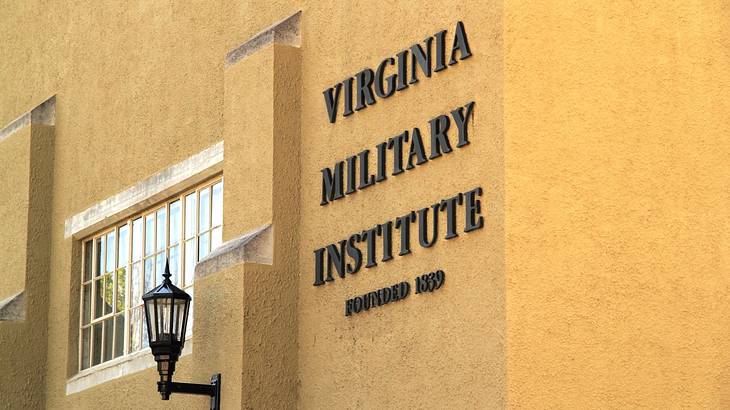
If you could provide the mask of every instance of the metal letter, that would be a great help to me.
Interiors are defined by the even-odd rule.
[[[418,220],[419,242],[422,247],[427,248],[433,246],[437,239],[438,235],[438,214],[440,203],[438,203],[431,206],[433,216],[432,227],[432,237],[431,241],[428,240],[427,227],[428,223],[427,218],[429,207],[423,208],[418,210]]]
[[[323,268],[323,255],[326,248],[321,248],[314,251],[315,259],[315,278],[313,286],[319,286],[325,283],[324,279]]]
[[[377,234],[378,226],[367,230],[364,230],[361,234],[361,241],[366,241],[367,257],[367,262],[365,266],[366,268],[370,268],[377,265],[376,259],[375,244],[375,237]]]
[[[456,232],[456,212],[455,212],[457,204],[461,205],[463,202],[463,194],[459,192],[459,194],[451,198],[446,199],[441,201],[440,206],[442,211],[446,209],[447,229],[447,233],[444,239],[451,239],[458,236]]]
[[[447,135],[450,125],[449,117],[445,115],[441,115],[429,121],[431,128],[431,154],[429,159],[433,159],[439,157],[444,153],[448,153],[452,151]]]
[[[347,272],[353,274],[358,272],[362,264],[362,254],[358,247],[354,244],[357,242],[360,243],[360,235],[356,233],[356,234],[351,235],[347,242],[347,253],[353,260],[353,264],[347,263]]]
[[[342,192],[343,184],[343,174],[344,162],[340,161],[334,166],[334,173],[328,168],[321,169],[322,175],[322,199],[320,205],[324,206],[330,202],[344,197]]]
[[[356,190],[356,173],[355,169],[356,161],[357,156],[351,156],[346,159],[347,165],[347,188],[344,195],[348,195],[354,193]]]
[[[393,259],[392,250],[392,230],[393,222],[391,221],[386,222],[386,223],[379,225],[380,232],[382,237],[383,249],[382,261],[384,262]]]
[[[461,57],[458,59],[463,60],[471,56],[472,56],[469,46],[463,23],[460,21],[457,23],[454,41],[452,48],[452,52],[449,64],[452,65],[456,64],[458,62],[455,57],[456,51],[459,50]]]
[[[457,126],[459,134],[458,138],[458,142],[456,147],[461,147],[469,144],[468,135],[468,124],[471,118],[473,109],[475,103],[472,101],[466,105],[466,112],[467,113],[463,114],[463,106],[451,111],[452,116]]]
[[[399,91],[404,89],[408,87],[407,72],[407,62],[408,50],[403,50],[397,54],[398,65],[397,66],[397,85],[396,90]]]
[[[353,104],[353,92],[352,88],[353,82],[353,78],[349,78],[343,81],[343,86],[345,87],[344,100],[344,109],[343,116],[346,117],[353,114],[354,112],[352,108]]]
[[[356,75],[358,85],[357,96],[357,104],[354,110],[358,111],[364,108],[368,105],[372,105],[376,103],[376,101],[373,97],[372,87],[374,74],[370,68],[363,70]]]
[[[404,131],[403,133],[397,136],[393,137],[388,140],[388,149],[393,149],[393,168],[392,175],[397,175],[404,172],[403,165],[403,143],[408,141],[409,138],[408,131]]]
[[[344,279],[346,271],[345,268],[345,246],[347,241],[342,240],[338,242],[339,249],[333,244],[327,245],[327,281],[333,280],[332,273],[332,267],[334,266],[339,276]]]
[[[415,220],[415,212],[411,211],[409,214],[402,216],[396,218],[395,227],[400,230],[400,242],[401,248],[399,254],[401,256],[411,253],[410,244],[410,223]]]
[[[375,181],[380,182],[387,179],[386,172],[386,156],[387,142],[383,142],[376,146],[377,150],[377,166],[376,177]]]
[[[334,88],[329,88],[323,92],[324,97],[329,120],[330,123],[335,123],[337,114],[337,109],[340,92],[342,87],[342,83],[338,83]]]
[[[447,69],[445,58],[445,36],[447,31],[444,30],[439,32],[434,35],[436,39],[436,65],[433,72],[438,72]]]
[[[395,61],[391,56],[381,62],[376,70],[375,75],[375,91],[378,97],[387,98],[392,95],[395,91],[395,84],[397,76],[396,74],[393,74],[384,79],[387,84],[387,91],[384,85],[383,80],[384,80],[383,76],[386,65],[393,65]]]
[[[430,37],[425,40],[426,51],[418,44],[412,45],[410,49],[411,55],[411,78],[409,83],[413,84],[418,82],[416,65],[420,66],[421,70],[427,77],[431,77],[431,44],[434,37]]]
[[[375,176],[369,173],[369,150],[364,150],[358,154],[359,158],[360,179],[358,189],[361,190],[375,184]]]
[[[478,187],[470,191],[464,193],[465,197],[465,208],[466,212],[464,232],[469,232],[483,227],[483,218],[481,215],[481,201],[475,197],[482,195],[482,187]],[[478,218],[475,217],[479,214]]]
[[[408,164],[406,169],[410,169],[414,168],[413,159],[416,158],[416,164],[420,165],[427,162],[425,151],[422,140],[421,135],[419,128],[414,128],[411,134],[411,143],[408,158]]]

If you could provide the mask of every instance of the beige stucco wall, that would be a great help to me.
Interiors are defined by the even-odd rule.
[[[0,209],[0,218],[3,222],[3,229],[0,238],[0,272],[4,272],[0,277],[0,301],[15,295],[24,289],[25,283],[25,266],[28,220],[27,216],[30,161],[30,128],[28,127],[15,133],[0,143],[0,175],[4,176],[0,180],[0,196],[3,200],[3,205]]]
[[[508,374],[510,403],[516,408],[727,408],[730,404],[729,276],[730,222],[727,206],[730,195],[730,105],[727,96],[730,89],[730,10],[724,1],[679,2],[647,1],[632,3],[511,2],[505,9],[505,121],[507,269]]]
[[[301,208],[299,368],[301,381],[298,404],[302,408],[384,408],[417,407],[448,408],[499,407],[506,405],[504,363],[504,283],[502,79],[501,10],[500,3],[421,3],[399,8],[397,13],[384,13],[383,4],[358,7],[340,1],[325,12],[334,22],[326,32],[317,29],[322,11],[313,13],[314,19],[303,17],[303,75],[305,85],[302,107],[302,173]],[[477,186],[484,188],[483,204],[486,228],[444,242],[443,235],[432,248],[421,248],[414,235],[413,254],[402,256],[319,287],[313,287],[313,250],[358,232]],[[430,162],[330,204],[321,207],[321,169],[368,148],[374,157],[376,144],[418,126],[428,140],[428,120],[475,100],[471,144]],[[328,124],[321,91],[366,67],[376,67],[381,60],[446,28],[450,42],[457,21],[463,20],[474,56],[361,111]],[[413,284],[415,276],[441,268],[447,273],[446,286],[430,295],[411,295],[406,300],[351,317],[344,317],[344,300],[406,280]],[[323,48],[323,53],[308,54],[305,49],[313,44]]]
[[[66,238],[64,221],[96,203],[222,140],[225,144],[225,241],[271,223],[273,259],[268,263],[239,263],[203,277],[197,285],[193,354],[180,359],[176,380],[205,383],[213,372],[223,372],[224,408],[499,408],[674,407],[719,408],[728,407],[728,288],[730,222],[726,208],[730,199],[728,9],[721,1],[683,3],[471,1],[417,2],[268,1],[104,2],[84,5],[34,0],[0,5],[0,128],[56,94],[53,156],[31,158],[31,126],[0,142],[0,217],[0,269],[0,300],[22,288],[27,272],[35,271],[34,321],[24,325],[0,323],[0,408],[206,408],[206,398],[177,395],[163,403],[155,390],[156,371],[149,369],[67,396],[67,380],[76,373],[79,268],[77,238]],[[312,251],[437,200],[481,185],[485,228],[421,249],[412,231],[413,253],[314,288]],[[415,126],[426,132],[429,119],[472,101],[476,102],[468,146],[323,207],[320,170],[346,158]],[[452,39],[455,22],[463,20],[474,56],[332,125],[328,122],[321,91],[444,28]],[[439,268],[448,274],[445,287],[348,318],[343,315],[345,299]],[[301,10],[298,45],[266,44],[231,66],[224,65],[226,54],[268,27]],[[29,206],[30,176],[34,169],[49,189],[48,209]],[[15,373],[22,368],[40,377],[31,394],[16,395]],[[28,231],[50,241],[50,250],[28,242]],[[17,343],[22,332],[32,332],[34,343]],[[29,215],[41,215],[46,224],[36,225]]]
[[[46,359],[48,303],[48,280],[50,268],[50,220],[52,181],[54,126],[30,124],[6,138],[0,146],[0,160],[5,164],[15,164],[15,167],[5,167],[7,179],[3,184],[2,197],[7,199],[3,210],[7,235],[3,240],[4,250],[2,272],[8,272],[2,284],[3,290],[12,294],[22,291],[22,295],[13,298],[15,314],[0,320],[0,388],[3,398],[1,406],[5,408],[39,408],[43,406],[47,364]]]

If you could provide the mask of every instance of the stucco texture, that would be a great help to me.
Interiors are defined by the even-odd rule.
[[[505,141],[506,177],[508,394],[513,408],[728,408],[730,404],[730,276],[730,214],[727,209],[730,198],[730,47],[730,9],[727,2],[516,2],[509,2],[505,9]]]
[[[44,404],[44,394],[47,364],[46,356],[48,307],[47,302],[51,244],[50,237],[50,219],[52,183],[54,127],[38,125],[29,125],[0,143],[0,161],[4,164],[15,164],[15,168],[4,168],[11,179],[4,181],[0,195],[7,199],[1,212],[7,219],[4,225],[8,230],[3,242],[4,247],[2,272],[7,272],[7,278],[1,283],[3,291],[10,289],[13,293],[22,290],[23,294],[19,316],[8,321],[0,321],[0,392],[2,396],[0,408],[42,408]]]
[[[3,200],[3,205],[0,209],[0,218],[3,222],[3,229],[0,238],[0,273],[0,301],[15,295],[24,289],[25,283],[25,278],[27,231],[28,188],[30,180],[30,127],[16,133],[0,143],[0,173],[3,177],[0,181],[0,196]]]
[[[375,2],[362,3],[332,2],[325,6],[303,10],[302,51],[314,48],[322,52],[303,52],[302,147],[301,227],[299,313],[299,407],[306,409],[335,408],[497,408],[505,406],[504,320],[502,104],[501,7],[499,2],[452,2],[447,5],[417,1],[388,14],[389,6]],[[412,254],[400,257],[319,287],[313,287],[313,250],[444,198],[480,185],[484,191],[485,228],[445,242],[442,238],[430,249],[414,246]],[[374,150],[375,145],[416,126],[427,132],[429,119],[475,100],[471,144],[343,199],[321,206],[321,170],[365,149]],[[350,116],[328,124],[321,91],[366,67],[376,67],[380,61],[441,30],[448,29],[450,42],[458,20],[463,20],[474,56]],[[413,283],[415,276],[443,268],[448,278],[444,287],[430,295],[410,295],[408,299],[350,317],[344,317],[344,300],[406,280]],[[327,31],[320,27],[327,20]]]
[[[56,95],[55,127],[29,126],[0,141],[0,299],[25,287],[30,317],[23,323],[0,323],[0,408],[107,409],[207,408],[208,398],[175,394],[164,403],[156,391],[154,367],[66,395],[67,381],[77,374],[80,237],[65,237],[65,220],[218,142],[224,141],[224,240],[232,240],[269,224],[273,239],[261,264],[245,260],[197,279],[192,354],[181,358],[174,380],[201,383],[222,372],[224,409],[297,408],[730,408],[730,307],[730,212],[730,101],[730,9],[726,2],[428,1],[158,1],[77,3],[31,0],[0,4],[0,128]],[[443,217],[439,241],[432,248],[421,248],[412,228],[412,253],[315,288],[313,251],[406,213],[479,186],[483,189],[482,205],[485,227],[446,241]],[[475,101],[468,146],[321,207],[322,169],[370,148],[372,170],[376,144],[418,126],[428,144],[428,120]],[[463,21],[473,56],[331,125],[321,92],[444,29],[449,47],[457,21]],[[351,316],[344,316],[345,300],[441,268],[448,277],[441,289]],[[296,44],[263,43],[235,64],[225,66],[225,55],[259,33],[300,10]]]

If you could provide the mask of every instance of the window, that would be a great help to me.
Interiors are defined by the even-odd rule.
[[[175,285],[186,290],[192,297],[195,264],[220,245],[222,240],[223,182],[221,176],[212,180],[102,231],[82,241],[82,258],[79,347],[79,369],[83,370],[124,355],[140,350],[148,345],[147,328],[143,325],[144,317],[142,295],[161,283],[166,261],[169,257],[171,279]],[[191,304],[187,333],[191,334],[193,308]]]

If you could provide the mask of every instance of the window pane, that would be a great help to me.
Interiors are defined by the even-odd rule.
[[[201,260],[207,255],[209,251],[210,233],[211,232],[207,232],[201,235],[200,234],[199,241],[198,254],[199,258],[197,259]]]
[[[158,254],[156,258],[156,286],[160,285],[162,283],[163,279],[163,274],[165,269],[166,257],[166,252],[161,252],[163,253]]]
[[[163,250],[166,246],[166,234],[167,230],[166,209],[163,208],[157,212],[157,251]]]
[[[144,294],[155,287],[154,282],[154,258],[148,258],[145,260],[144,273]]]
[[[94,290],[95,294],[94,301],[94,318],[100,318],[103,314],[103,302],[104,282],[103,278],[94,281]]]
[[[115,237],[116,235],[114,231],[107,235],[107,247],[106,268],[106,272],[110,272],[113,271],[116,265],[115,260],[116,246]]]
[[[221,244],[222,238],[222,227],[217,227],[219,228],[214,228],[212,232],[211,243],[211,251],[215,249]]]
[[[91,327],[87,327],[82,330],[81,353],[81,370],[88,368],[90,365],[90,347],[91,331]]]
[[[133,261],[137,261],[142,258],[143,234],[143,222],[141,217],[133,221]]]
[[[105,272],[105,237],[101,236],[103,237],[98,238],[96,243],[97,253],[97,264],[95,274],[95,276],[98,276],[104,272]]]
[[[174,246],[170,248],[170,256],[169,258],[171,277],[172,282],[180,287],[180,265],[181,261],[180,254],[180,246]]]
[[[84,326],[90,322],[91,310],[91,284],[83,285],[83,301],[82,322]]]
[[[200,191],[199,219],[200,232],[207,230],[210,226],[210,187]]]
[[[115,358],[123,355],[124,351],[124,313],[115,316],[115,337],[116,337],[115,341],[114,356]]]
[[[117,293],[116,304],[116,312],[123,312],[125,308],[126,286],[126,268],[121,268],[117,270],[116,286],[117,288],[116,295]]]
[[[223,209],[223,185],[222,181],[213,186],[212,191],[212,226],[218,226],[222,225]]]
[[[84,245],[84,264],[83,281],[85,282],[90,280],[92,275],[93,259],[93,241],[87,241]]]
[[[150,214],[145,219],[145,255],[149,255],[153,253],[154,249],[154,229],[155,227],[154,214]]]
[[[119,228],[119,248],[117,266],[119,268],[127,265],[129,258],[128,249],[129,251],[129,229],[127,224]]]
[[[181,202],[179,200],[170,204],[170,245],[176,244],[180,241],[182,220]]]
[[[129,348],[131,352],[138,351],[141,347],[141,323],[141,308],[136,308],[131,310],[130,331],[129,337],[130,339],[130,343]]]
[[[142,289],[142,280],[143,276],[142,269],[142,262],[138,262],[133,265],[130,284],[131,288],[131,298],[130,305],[134,306],[141,303]]]
[[[185,238],[189,239],[195,236],[196,232],[196,198],[195,193],[186,196],[185,202]]]
[[[102,333],[102,327],[101,323],[96,323],[98,324],[93,325],[92,348],[92,366],[101,363],[101,355]]]
[[[107,361],[112,359],[113,347],[114,325],[113,317],[104,321],[103,323],[104,329],[104,350],[103,361]]]
[[[140,325],[142,331],[141,342],[142,349],[143,348],[145,348],[149,346],[149,341],[145,317],[143,312],[140,312],[140,318],[141,316]]]
[[[177,300],[176,301],[175,311],[175,318],[176,322],[175,327],[175,332],[179,334],[183,326],[184,314],[184,309],[185,303],[178,303],[181,301]]]
[[[106,274],[104,278],[105,283],[104,298],[104,315],[112,313],[113,304],[114,300],[114,291],[113,274]]]
[[[189,286],[193,283],[195,263],[196,263],[196,249],[195,247],[196,241],[193,239],[186,241],[185,248],[185,286]]]

